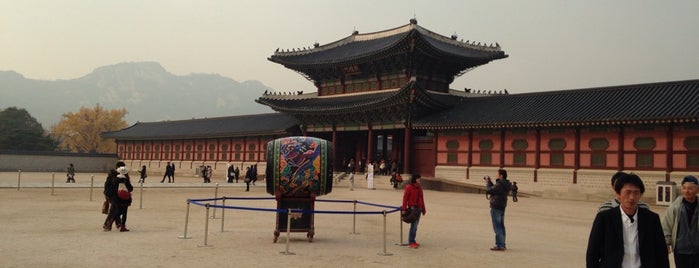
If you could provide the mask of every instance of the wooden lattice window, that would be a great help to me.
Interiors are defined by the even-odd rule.
[[[516,165],[526,165],[526,150],[528,146],[528,142],[526,140],[522,139],[516,139],[512,141],[512,146],[514,150],[513,157],[513,164]]]
[[[592,151],[591,154],[591,165],[594,167],[607,167],[606,158],[606,151],[609,146],[609,141],[605,138],[594,138],[590,140],[589,145]]]
[[[694,169],[699,168],[699,136],[690,136],[685,139],[684,144],[685,148],[688,150],[687,157],[687,168],[692,168]]]
[[[458,140],[449,140],[445,143],[448,151],[447,156],[447,163],[450,164],[457,164],[458,162],[458,150],[460,146]]]
[[[653,168],[653,155],[652,151],[656,145],[655,139],[651,137],[639,137],[634,140],[634,146],[637,151],[636,156],[636,167],[642,167]]]
[[[492,164],[492,150],[494,146],[492,140],[488,139],[489,140],[482,140],[479,142],[480,156],[480,163],[483,164]]]
[[[551,152],[550,153],[550,165],[555,166],[563,166],[564,164],[564,154],[563,152],[566,146],[566,143],[564,139],[558,138],[557,139],[553,139],[549,140],[549,144],[548,145]]]

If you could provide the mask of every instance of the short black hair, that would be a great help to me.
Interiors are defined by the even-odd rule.
[[[614,186],[616,181],[617,181],[618,178],[624,175],[628,175],[627,173],[619,171],[620,172],[616,172],[611,178],[611,185]]]
[[[116,168],[123,167],[121,166],[126,166],[126,164],[122,161],[118,161],[116,164]]]
[[[632,173],[630,174],[625,174],[621,176],[617,179],[615,184],[614,187],[616,194],[620,194],[621,190],[625,184],[631,184],[639,188],[642,195],[645,191],[645,188],[643,183],[641,179],[638,175]]]
[[[503,179],[507,179],[507,173],[505,169],[499,169],[498,172],[499,175],[502,175]]]
[[[413,173],[410,179],[410,183],[415,183],[417,179],[421,178],[421,175],[416,173],[414,175]]]

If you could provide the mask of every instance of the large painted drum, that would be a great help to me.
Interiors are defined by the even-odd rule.
[[[281,138],[268,142],[266,150],[267,167],[266,170],[266,184],[268,193],[279,197],[305,197],[318,196],[330,193],[332,191],[333,173],[333,155],[331,143],[329,141],[313,137],[297,136]]]

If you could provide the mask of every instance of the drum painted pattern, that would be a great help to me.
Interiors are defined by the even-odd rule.
[[[281,138],[268,142],[266,151],[267,157],[267,168],[266,172],[267,188],[267,192],[273,195],[279,193],[285,197],[308,197],[312,195],[318,196],[330,193],[332,190],[332,146],[328,141],[313,137],[294,136],[296,137],[289,137]]]

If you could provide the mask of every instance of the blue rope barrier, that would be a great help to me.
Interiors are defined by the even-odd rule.
[[[286,209],[255,208],[250,207],[234,206],[214,205],[207,203],[205,204],[200,202],[229,199],[246,200],[265,200],[276,199],[273,197],[224,197],[226,196],[218,198],[194,199],[188,199],[188,202],[200,206],[205,206],[226,209],[232,209],[256,211],[274,212],[281,213],[286,213],[290,210]],[[316,214],[360,214],[364,215],[375,214],[383,214],[385,211],[341,211],[319,210],[295,209],[291,209],[291,213]],[[354,200],[339,200],[317,199],[315,201],[323,202],[346,203],[357,203],[377,207],[388,208],[391,209],[385,212],[388,214],[400,211],[400,207],[365,202]]]

